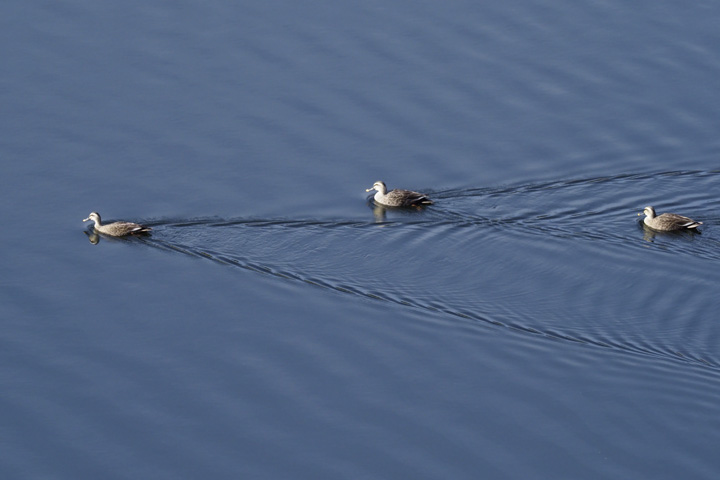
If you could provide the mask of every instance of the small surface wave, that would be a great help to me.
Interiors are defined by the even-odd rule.
[[[706,298],[720,281],[715,269],[708,270],[707,263],[720,261],[720,253],[712,213],[717,203],[711,195],[720,188],[720,172],[685,171],[565,180],[498,188],[448,190],[432,193],[438,203],[425,211],[408,213],[389,210],[377,221],[304,219],[225,219],[219,218],[171,219],[148,222],[156,228],[153,237],[143,240],[149,245],[280,278],[299,281],[341,293],[449,315],[459,321],[479,322],[541,337],[666,358],[716,368],[720,367],[720,355],[715,346],[704,339],[718,337],[713,324],[691,320],[708,316]],[[636,212],[651,201],[705,221],[704,232],[663,234],[643,229]],[[462,250],[463,256],[446,254]],[[682,308],[682,319],[673,313]]]

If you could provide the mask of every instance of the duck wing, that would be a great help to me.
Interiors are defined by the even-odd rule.
[[[395,204],[399,206],[429,205],[433,203],[431,199],[425,194],[413,191],[399,189],[395,189],[388,193],[387,197]]]
[[[113,235],[119,236],[126,235],[147,233],[151,231],[151,228],[146,226],[131,222],[116,222],[105,226],[106,233]]]
[[[698,222],[688,217],[683,216],[678,214],[670,213],[665,213],[657,217],[656,217],[658,224],[665,228],[681,229],[685,228],[689,229],[696,228],[700,225],[702,225],[702,222]]]

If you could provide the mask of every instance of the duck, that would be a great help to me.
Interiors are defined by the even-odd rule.
[[[433,201],[425,194],[413,191],[400,189],[395,189],[388,192],[386,185],[383,181],[376,181],[371,188],[366,189],[366,193],[375,190],[374,199],[378,204],[395,207],[402,207],[421,206],[433,204]]]
[[[672,213],[665,213],[656,216],[655,208],[651,206],[647,206],[642,213],[638,213],[638,216],[645,214],[644,224],[654,230],[661,231],[692,230],[703,224],[703,222],[699,222],[684,216]]]
[[[144,234],[150,232],[151,228],[137,223],[120,221],[102,225],[100,216],[98,212],[93,212],[82,222],[93,221],[94,223],[94,229],[96,232],[111,236],[115,236],[117,237],[129,235]]]

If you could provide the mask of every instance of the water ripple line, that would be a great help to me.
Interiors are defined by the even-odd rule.
[[[445,314],[464,321],[471,321],[475,325],[479,323],[537,337],[598,347],[611,351],[643,355],[711,369],[720,371],[720,361],[686,352],[665,348],[651,348],[608,340],[601,340],[583,335],[573,335],[553,330],[542,330],[532,327],[498,319],[481,313],[459,310],[437,302],[423,302],[412,298],[396,296],[388,293],[369,290],[326,279],[303,275],[299,273],[277,268],[270,265],[253,262],[245,257],[216,253],[181,244],[177,244],[154,238],[148,237],[139,240],[149,246],[215,262],[222,265],[229,266],[286,280],[297,281],[319,288],[344,294],[431,312]]]

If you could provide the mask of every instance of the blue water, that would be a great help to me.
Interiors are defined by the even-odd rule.
[[[720,88],[720,4],[660,2],[265,2],[126,2],[117,5],[77,0],[64,2],[4,2],[0,8],[0,167],[3,234],[0,285],[0,478],[116,479],[239,478],[535,478],[714,479],[720,469],[716,446],[720,445],[720,228]],[[428,193],[436,203],[423,211],[376,208],[365,191],[375,180]],[[91,212],[152,225],[153,236],[127,239],[94,238],[83,220]],[[700,233],[660,234],[644,229],[637,214],[647,205],[704,221]]]

